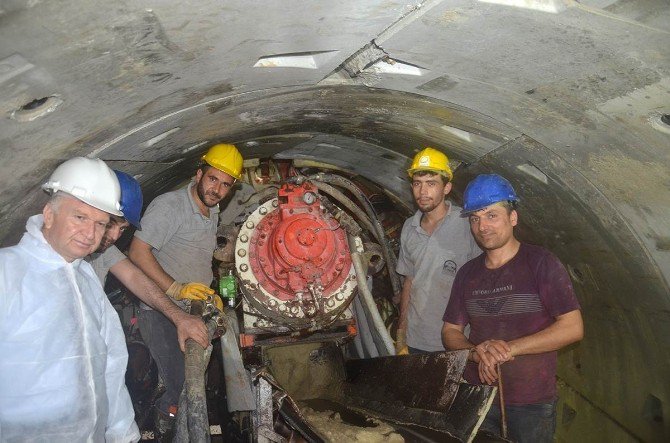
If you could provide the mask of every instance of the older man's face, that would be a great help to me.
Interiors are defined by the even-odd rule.
[[[96,250],[104,234],[110,218],[109,214],[93,207],[73,197],[67,196],[62,198],[55,207],[50,203],[46,205],[43,211],[44,219],[43,231],[45,238],[55,251],[61,255],[68,263],[76,259],[83,258]]]

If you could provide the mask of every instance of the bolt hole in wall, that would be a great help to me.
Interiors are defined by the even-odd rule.
[[[64,101],[57,95],[53,95],[31,100],[12,112],[9,116],[13,119],[20,122],[29,122],[46,115],[56,110]]]
[[[38,108],[42,106],[46,103],[49,98],[50,97],[43,97],[39,99],[35,99],[28,103],[27,103],[20,108],[23,110],[33,110]]]

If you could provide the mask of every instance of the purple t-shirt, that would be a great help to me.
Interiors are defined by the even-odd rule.
[[[580,308],[569,277],[561,262],[552,254],[542,247],[522,243],[515,257],[498,269],[486,269],[485,264],[485,253],[465,264],[458,272],[453,285],[450,299],[443,318],[445,322],[464,326],[469,323],[471,327],[469,339],[475,345],[489,339],[498,339],[508,341],[532,334],[544,329],[553,323],[555,317]],[[556,397],[555,379],[557,355],[556,351],[539,354],[518,356],[501,366],[506,403],[514,405],[552,402]],[[464,374],[465,379],[470,383],[479,384],[477,364],[469,361]]]

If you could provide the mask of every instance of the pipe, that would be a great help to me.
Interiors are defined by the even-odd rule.
[[[381,317],[374,301],[372,294],[368,288],[366,278],[367,276],[364,268],[362,255],[363,249],[361,238],[348,235],[349,244],[352,260],[356,274],[359,294],[363,305],[370,317],[368,320],[372,320],[373,331],[375,331],[381,339],[384,345],[386,353],[380,352],[381,355],[395,355],[395,346]]]
[[[256,405],[249,375],[244,367],[240,351],[238,346],[239,330],[238,321],[234,310],[226,310],[226,318],[228,326],[220,341],[223,359],[223,366],[225,379],[226,399],[229,412],[255,410]]]
[[[377,234],[370,220],[362,210],[342,192],[330,185],[320,182],[312,182],[318,189],[330,195],[352,212],[358,221],[370,232],[375,235],[378,241]]]
[[[319,173],[307,178],[311,180],[324,182],[339,185],[350,191],[358,200],[363,207],[374,227],[371,232],[376,233],[376,237],[382,247],[382,252],[388,266],[390,279],[395,297],[400,293],[401,289],[400,278],[396,275],[395,270],[397,263],[397,259],[389,244],[384,230],[371,203],[366,196],[355,183],[341,176],[330,174]]]
[[[211,343],[206,350],[192,340],[186,340],[184,357],[185,369],[185,376],[184,385],[180,397],[176,423],[177,429],[173,442],[178,443],[184,442],[197,443],[210,443],[209,427],[205,389],[205,373],[212,348]],[[199,317],[203,315],[204,301],[192,301],[190,313]],[[209,320],[207,324],[208,334],[211,341],[216,326],[215,321]]]

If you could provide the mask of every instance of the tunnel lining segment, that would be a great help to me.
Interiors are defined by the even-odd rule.
[[[582,309],[585,325],[585,337],[583,341],[559,352],[558,375],[572,388],[604,412],[599,414],[599,419],[620,424],[642,440],[652,440],[659,436],[659,425],[644,416],[645,406],[650,394],[666,404],[670,399],[670,390],[663,374],[670,373],[670,366],[654,337],[654,325],[670,322],[667,280],[643,244],[614,205],[597,188],[566,161],[530,137],[523,136],[482,157],[481,161],[464,168],[454,181],[456,189],[479,173],[500,173],[511,181],[521,198],[520,217],[517,233],[522,241],[543,245],[556,254],[568,268],[581,269],[582,279],[573,281]],[[529,163],[546,175],[549,181],[546,185],[517,168],[520,163]],[[596,412],[583,411],[587,415]]]

